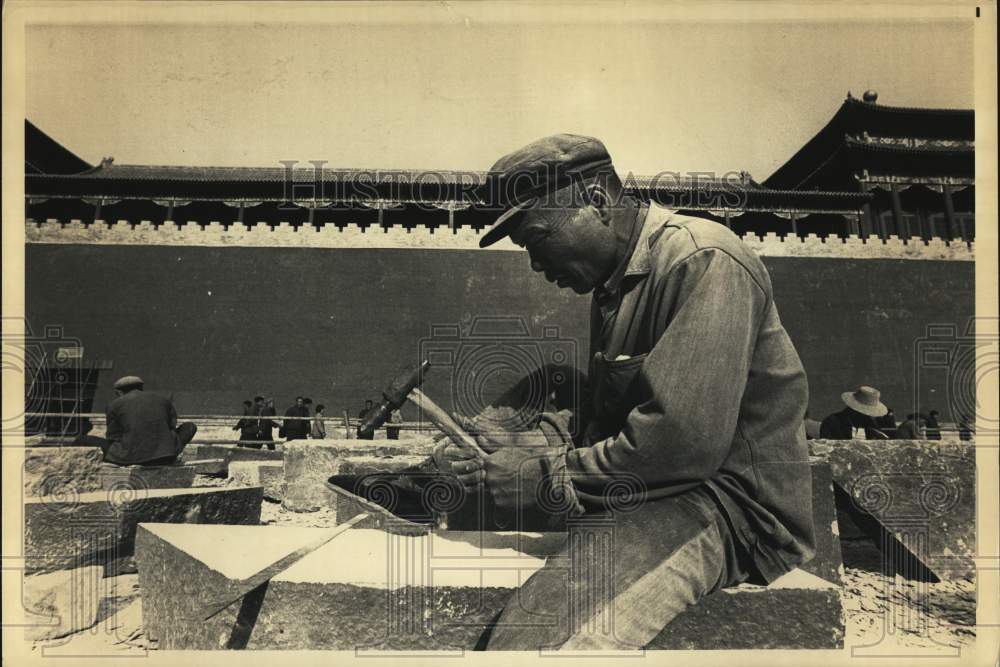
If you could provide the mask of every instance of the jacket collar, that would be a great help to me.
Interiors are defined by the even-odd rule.
[[[624,276],[644,275],[650,273],[650,248],[653,242],[659,237],[659,233],[674,215],[674,211],[662,207],[651,201],[648,205],[644,204],[639,214],[639,223],[642,227],[639,239],[625,272]]]

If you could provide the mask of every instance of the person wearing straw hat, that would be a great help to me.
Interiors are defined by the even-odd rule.
[[[484,183],[484,199],[500,202],[505,211],[479,241],[483,247],[505,239],[523,248],[532,269],[559,287],[592,296],[590,337],[589,405],[543,412],[522,428],[500,427],[475,433],[484,455],[446,443],[434,454],[438,466],[456,476],[468,490],[487,492],[499,508],[536,512],[568,523],[571,539],[523,584],[484,637],[488,650],[590,649],[633,650],[645,647],[682,611],[717,590],[746,581],[765,585],[812,558],[815,552],[810,468],[803,424],[808,398],[807,379],[801,362],[778,316],[769,275],[761,260],[725,226],[710,220],[685,216],[626,191],[603,142],[591,137],[563,134],[542,138],[498,160]],[[613,524],[613,537],[587,533],[605,530]],[[472,431],[477,419],[463,420],[455,419]]]
[[[877,431],[875,419],[885,416],[889,409],[881,402],[879,390],[869,386],[860,386],[856,390],[843,392],[840,397],[846,407],[842,410],[828,416],[822,421],[820,429],[820,437],[824,439],[853,439],[861,435],[861,431],[867,434]]]

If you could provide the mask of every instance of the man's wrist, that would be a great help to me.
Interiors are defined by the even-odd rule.
[[[563,448],[542,459],[542,470],[548,488],[544,490],[546,501],[543,505],[548,505],[555,515],[565,513],[568,518],[574,518],[585,513],[585,509],[579,499],[572,481],[572,477],[567,466],[567,451]]]

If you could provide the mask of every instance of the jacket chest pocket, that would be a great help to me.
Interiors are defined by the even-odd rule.
[[[648,354],[643,354],[617,360],[608,360],[601,351],[593,356],[591,369],[594,424],[602,434],[601,437],[608,437],[620,431],[625,419],[632,408],[631,393],[630,389],[635,381]]]

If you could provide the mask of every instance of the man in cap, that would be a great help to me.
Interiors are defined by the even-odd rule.
[[[820,427],[820,437],[824,439],[853,439],[856,434],[864,433],[866,438],[870,436],[882,439],[888,437],[876,428],[875,419],[883,417],[888,413],[888,409],[880,400],[880,391],[870,386],[859,386],[856,390],[843,392],[841,398],[845,408],[824,418]]]
[[[164,465],[173,463],[184,448],[193,438],[197,430],[196,424],[188,422],[178,425],[176,411],[171,401],[163,396],[144,392],[144,381],[136,376],[125,376],[113,383],[116,397],[106,408],[107,428],[106,439],[101,446],[104,453],[104,460],[119,465]]]
[[[529,579],[497,619],[489,638],[489,649],[631,649],[645,647],[681,611],[716,590],[748,580],[765,585],[814,556],[810,473],[803,425],[808,387],[802,364],[778,318],[768,273],[758,258],[723,224],[682,215],[626,194],[602,142],[585,136],[557,135],[533,143],[500,159],[491,171],[491,182],[509,208],[481,238],[483,248],[506,237],[527,250],[532,269],[559,286],[581,294],[592,292],[590,402],[579,409],[541,413],[526,431],[486,430],[482,420],[462,420],[490,455],[475,459],[451,444],[439,446],[434,458],[469,489],[485,488],[499,507],[598,518],[615,526],[610,550],[596,555],[574,538]],[[570,533],[589,524],[572,519]]]

